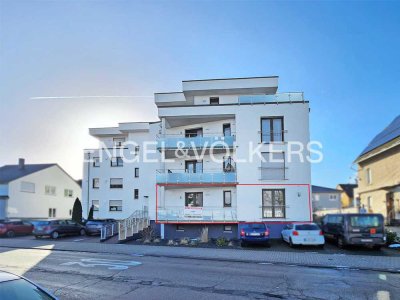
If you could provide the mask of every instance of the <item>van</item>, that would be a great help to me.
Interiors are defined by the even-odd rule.
[[[321,225],[325,238],[336,242],[339,248],[343,248],[347,245],[356,245],[369,246],[379,250],[386,243],[386,239],[384,225],[384,217],[380,214],[328,214],[323,217]]]

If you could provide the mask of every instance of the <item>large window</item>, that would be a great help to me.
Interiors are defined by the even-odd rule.
[[[283,117],[269,117],[267,118],[261,118],[261,142],[264,143],[276,142],[280,142],[284,141],[284,130]]]
[[[223,191],[223,203],[224,207],[231,207],[232,205],[232,200],[231,191]]]
[[[123,179],[121,178],[111,178],[110,181],[110,188],[123,188]]]
[[[92,200],[93,211],[99,211],[99,200]]]
[[[100,182],[99,178],[93,178],[92,183],[93,190],[94,189],[98,189],[100,187],[99,184],[100,186]]]
[[[262,218],[285,218],[285,189],[264,189],[262,192]]]
[[[21,183],[20,190],[22,192],[36,193],[35,192],[35,183],[22,181]]]
[[[285,156],[284,152],[262,152],[261,171],[261,180],[285,180]]]
[[[122,167],[123,165],[123,161],[122,157],[112,157],[111,160],[111,167]]]
[[[185,206],[190,207],[203,207],[203,193],[201,192],[187,192],[189,193],[185,193]]]
[[[122,211],[122,200],[109,200],[109,211]]]
[[[202,161],[192,160],[187,160],[189,161],[185,161],[185,172],[188,173],[202,173],[203,171],[203,163]]]

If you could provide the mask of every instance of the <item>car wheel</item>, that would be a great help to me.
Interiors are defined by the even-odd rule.
[[[57,239],[59,237],[59,233],[56,231],[54,231],[51,235],[52,239]]]
[[[380,245],[375,245],[374,244],[373,249],[379,251],[380,250],[382,246]]]
[[[326,245],[322,244],[317,246],[321,249],[324,249],[324,246]]]
[[[289,246],[292,248],[296,247],[295,246],[293,243],[291,237],[289,240]]]
[[[11,238],[14,237],[15,237],[15,232],[11,230],[6,233],[7,237]]]
[[[338,237],[337,240],[337,244],[338,248],[343,249],[345,248],[345,243],[342,237]]]
[[[87,232],[83,229],[82,228],[79,232],[80,237],[81,236],[84,236],[86,233]]]
[[[241,247],[246,247],[247,246],[246,242],[242,241],[241,242]]]

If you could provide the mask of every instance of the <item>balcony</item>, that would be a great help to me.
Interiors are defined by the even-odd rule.
[[[287,93],[280,93],[269,95],[253,95],[239,96],[239,102],[238,100],[239,105],[242,104],[261,104],[285,102],[304,102],[304,96],[303,92],[291,92]]]
[[[209,134],[208,136],[202,136],[186,137],[180,134],[175,135],[171,134],[161,135],[157,140],[157,149],[164,149],[168,150],[181,149],[202,149],[206,148],[219,149],[230,149],[234,147],[235,136],[221,136]]]
[[[156,178],[158,184],[162,185],[175,184],[219,184],[226,185],[224,184],[234,185],[237,183],[236,176],[236,172],[224,172],[221,170],[212,170],[195,173],[187,172],[184,170],[158,170]]]
[[[160,222],[169,222],[173,223],[182,222],[225,222],[229,223],[233,222],[237,222],[237,211],[236,207],[223,208],[219,207],[171,207],[161,207],[157,208],[157,220]]]

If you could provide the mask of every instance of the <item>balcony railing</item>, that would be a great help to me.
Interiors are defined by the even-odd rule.
[[[279,93],[272,95],[249,95],[239,96],[239,104],[252,104],[269,103],[290,102],[295,102],[304,101],[304,97],[303,92],[290,92],[288,93]]]
[[[224,172],[221,170],[203,170],[203,172],[198,172],[194,173],[179,169],[168,169],[166,170],[158,170],[157,172],[156,179],[158,184],[188,184],[192,183],[199,184],[233,184],[237,182],[236,176],[236,172]]]
[[[237,222],[237,212],[236,207],[223,208],[219,207],[170,207],[159,207],[157,210],[157,217],[158,221],[163,222]]]
[[[235,135],[227,136],[223,136],[216,134],[208,134],[204,136],[186,137],[180,134],[176,135],[170,134],[165,135],[160,135],[157,140],[157,149],[175,149],[179,148],[184,149],[197,149],[208,148],[221,149],[232,148],[235,140]]]

